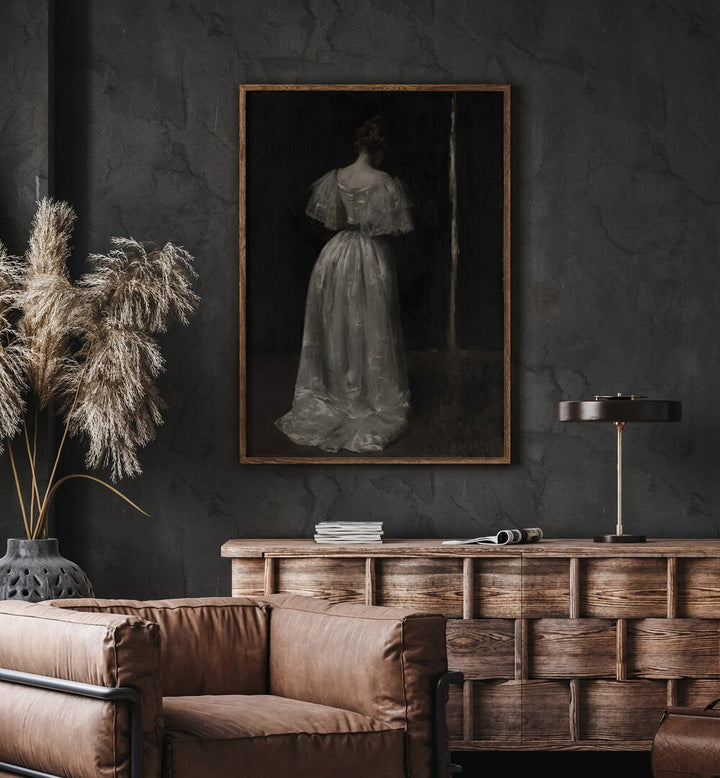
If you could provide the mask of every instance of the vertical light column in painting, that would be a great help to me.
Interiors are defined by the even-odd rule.
[[[383,236],[404,234],[413,230],[410,199],[401,180],[379,169],[387,144],[383,119],[377,116],[365,121],[355,133],[356,161],[344,168],[333,169],[314,182],[306,213],[336,233],[324,246],[313,268],[307,291],[302,347],[291,409],[276,421],[276,426],[296,443],[331,451],[376,452],[391,444],[407,428],[410,397],[400,317],[395,262],[390,246]]]
[[[451,102],[451,114],[449,148],[449,195],[451,210],[451,260],[448,328],[448,351],[453,352],[457,347],[456,314],[457,280],[459,251],[457,205],[457,176],[456,161],[457,139],[456,132],[457,110],[457,96],[453,92]]]

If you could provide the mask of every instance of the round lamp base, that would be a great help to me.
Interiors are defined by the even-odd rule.
[[[594,542],[603,543],[642,543],[646,542],[646,537],[642,535],[614,535],[611,534],[607,535],[594,536]]]

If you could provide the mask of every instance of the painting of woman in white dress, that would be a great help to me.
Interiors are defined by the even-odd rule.
[[[240,464],[360,465],[401,464],[504,464],[510,462],[510,86],[480,84],[242,84],[239,91],[239,432]]]
[[[336,234],[323,247],[313,267],[307,291],[301,351],[291,408],[274,423],[293,442],[327,451],[378,452],[389,446],[407,429],[411,402],[401,326],[395,260],[387,236],[404,234],[413,230],[412,204],[403,181],[380,169],[388,144],[385,123],[379,115],[365,121],[356,129],[354,142],[357,158],[349,166],[331,169],[313,183],[305,213]]]

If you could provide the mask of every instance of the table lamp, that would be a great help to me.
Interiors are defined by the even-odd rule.
[[[681,417],[681,402],[670,400],[648,400],[645,396],[635,395],[624,395],[619,393],[615,395],[595,395],[594,400],[580,401],[563,401],[559,403],[559,420],[579,422],[613,422],[617,431],[617,522],[615,534],[594,536],[594,542],[615,543],[637,543],[646,541],[646,536],[640,535],[624,534],[623,529],[622,504],[622,434],[627,422],[658,422],[679,421]]]

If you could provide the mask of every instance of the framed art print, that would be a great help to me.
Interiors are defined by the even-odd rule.
[[[510,87],[506,85],[248,85],[240,86],[240,459],[242,463],[290,463],[502,464],[510,462]]]

